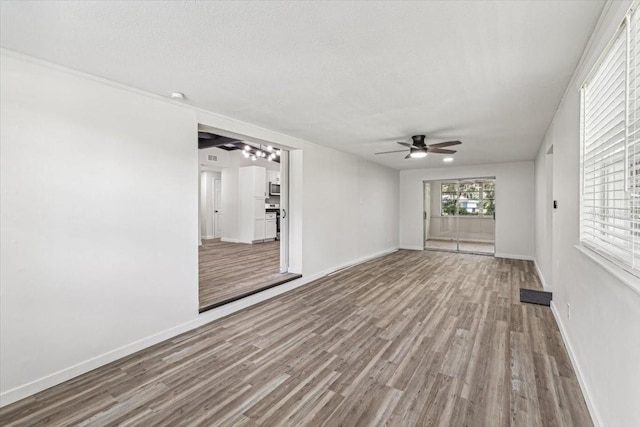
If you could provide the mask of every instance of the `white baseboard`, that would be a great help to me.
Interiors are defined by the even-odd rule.
[[[520,260],[527,260],[532,261],[535,259],[531,256],[514,254],[497,253],[497,252],[493,255],[497,258],[504,258]]]
[[[79,363],[23,385],[6,391],[0,394],[0,407],[2,407],[76,377],[97,368],[171,338],[200,325],[193,326],[193,321],[190,321],[152,335],[103,354]]]
[[[594,405],[593,405],[592,400],[584,379],[582,372],[575,356],[575,353],[567,334],[560,314],[552,299],[550,307],[557,324],[574,370],[589,412],[593,423],[595,427],[601,427],[603,425]]]
[[[333,268],[297,279],[200,314],[192,320],[118,348],[18,387],[6,391],[0,394],[0,408],[76,377],[156,344],[211,322],[305,285],[338,270],[395,252],[398,248],[391,248],[350,261]]]
[[[209,240],[217,238],[214,236],[201,236],[201,240]]]
[[[220,238],[221,242],[238,243],[240,243],[239,239],[233,238]]]
[[[547,284],[545,280],[544,276],[540,268],[539,267],[537,260],[534,259],[534,263],[536,270],[537,274],[542,285],[544,290],[547,292],[552,292],[552,287]]]
[[[338,266],[324,272],[322,272],[320,277],[335,273],[368,261],[379,257],[384,256],[397,251],[398,247],[394,247],[369,255],[344,263]]]
[[[425,249],[423,248],[425,247],[419,246],[403,245],[405,246],[400,246],[399,249],[408,250],[417,250],[421,251]]]

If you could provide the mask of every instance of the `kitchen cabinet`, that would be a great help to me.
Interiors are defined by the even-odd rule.
[[[268,183],[280,183],[280,172],[278,171],[269,170],[268,172],[267,170],[267,179]]]
[[[277,215],[274,211],[266,214],[265,223],[265,240],[270,240],[276,238],[277,230]]]
[[[265,221],[264,219],[256,219],[255,222],[254,227],[254,231],[253,242],[266,240],[264,239],[268,238],[266,236]]]
[[[266,168],[258,166],[249,166],[239,168],[239,236],[241,243],[252,243],[265,240],[265,200],[267,196],[266,187]]]
[[[244,178],[245,184],[249,186],[247,193],[253,195],[253,197],[259,197],[266,198],[268,194],[266,191],[266,170],[264,167],[256,166],[249,166],[240,168],[240,173],[241,187],[243,183],[243,174]]]

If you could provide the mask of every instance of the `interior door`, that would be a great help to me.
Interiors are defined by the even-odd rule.
[[[221,207],[221,179],[215,179],[214,182],[214,238],[220,238],[222,233],[221,226],[222,221],[221,214],[222,216]]]
[[[431,214],[430,216],[431,202],[431,184],[428,182],[424,182],[424,202],[423,211],[424,229],[424,233],[423,246],[425,246],[426,242],[429,238],[430,224],[430,220]]]
[[[288,272],[289,264],[289,152],[285,150],[281,150],[280,161],[280,272],[283,273]]]

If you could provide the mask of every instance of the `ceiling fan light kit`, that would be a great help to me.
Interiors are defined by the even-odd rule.
[[[409,148],[409,153],[404,159],[415,158],[422,158],[427,157],[428,153],[447,154],[453,154],[457,152],[453,150],[443,148],[461,144],[461,141],[449,141],[426,145],[425,142],[425,135],[412,135],[413,144],[402,142],[396,142],[399,144],[408,148]],[[400,152],[406,152],[406,150],[398,150],[392,151],[375,153],[376,155]],[[444,160],[446,161],[450,161],[454,158],[450,158],[451,160]]]
[[[427,151],[423,149],[413,148],[411,148],[410,151],[409,157],[414,158],[422,158],[427,157]]]

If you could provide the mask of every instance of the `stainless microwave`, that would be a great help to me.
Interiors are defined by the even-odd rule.
[[[280,184],[278,183],[269,182],[269,195],[280,195]]]

